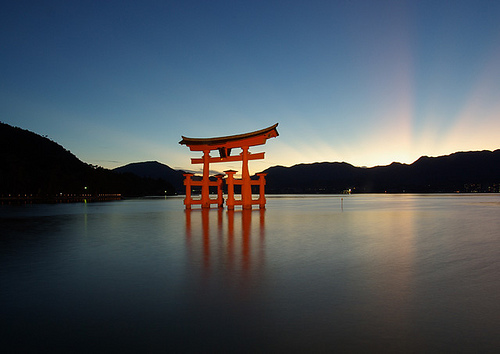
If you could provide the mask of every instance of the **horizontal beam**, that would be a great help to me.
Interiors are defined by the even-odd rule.
[[[210,157],[209,160],[210,163],[227,162],[242,161],[243,159],[244,158],[240,155],[237,155],[233,156],[229,156],[224,158],[218,157]],[[264,159],[265,157],[264,158],[265,152],[260,152],[262,153],[249,153],[248,156],[248,160],[251,160]],[[192,164],[203,164],[204,162],[204,158],[192,158],[191,161]]]
[[[250,203],[250,204],[254,205],[262,203],[261,202],[260,197],[257,199],[252,199]],[[243,201],[240,199],[235,199],[234,201],[234,205],[243,205]]]
[[[202,186],[204,185],[204,181],[203,180],[199,181],[190,180],[189,185],[194,186]],[[210,186],[218,186],[219,182],[217,181],[209,181],[208,184]],[[185,183],[184,183],[185,185],[187,184]]]
[[[233,184],[236,185],[243,185],[244,183],[242,179],[233,179]],[[260,185],[261,183],[261,181],[259,180],[250,180],[250,185]]]
[[[223,144],[211,145],[213,144],[197,145],[188,145],[190,151],[196,151],[217,150],[220,148],[240,148],[245,146],[252,147],[252,146],[265,145],[267,138],[265,137],[254,137],[250,138],[237,141],[230,141]]]
[[[191,204],[201,204],[202,202],[202,200],[200,199],[194,199],[192,196],[190,200]],[[218,201],[218,199],[210,198],[209,197],[209,202],[212,204],[216,204]]]

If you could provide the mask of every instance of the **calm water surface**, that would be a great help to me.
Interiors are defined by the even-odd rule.
[[[0,206],[0,348],[23,352],[63,350],[89,352],[253,352],[265,350],[271,352],[337,351],[342,352],[497,352],[500,348],[500,195],[351,195],[347,196],[291,196],[269,197],[266,211],[184,210],[181,198],[129,200],[108,203]]]

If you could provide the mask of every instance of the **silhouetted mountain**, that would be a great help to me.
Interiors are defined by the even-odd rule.
[[[172,185],[162,180],[147,178],[141,178],[132,174],[119,174],[104,168],[87,164],[81,161],[74,155],[55,142],[27,130],[0,123],[0,196],[17,195],[50,196],[62,194],[121,194],[125,196],[159,195],[175,193]]]
[[[157,179],[162,179],[171,183],[177,191],[179,193],[185,193],[183,181],[184,181],[183,171],[175,170],[171,168],[167,165],[160,163],[156,161],[148,161],[146,162],[131,163],[114,169],[112,170],[119,173],[131,173],[141,177]]]
[[[490,151],[460,152],[446,156],[436,157],[422,157],[410,165],[398,163],[392,163],[391,165],[368,168],[355,167],[345,162],[302,164],[289,167],[277,166],[269,168],[263,172],[269,173],[266,178],[267,183],[266,192],[271,193],[341,193],[349,189],[354,192],[367,193],[389,192],[393,193],[410,192],[416,193],[449,192],[499,192],[500,184],[500,150]]]

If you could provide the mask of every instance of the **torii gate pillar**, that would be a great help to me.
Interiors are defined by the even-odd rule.
[[[251,209],[253,204],[258,204],[261,208],[265,208],[265,197],[264,193],[265,179],[265,174],[259,174],[259,180],[255,181],[251,180],[248,166],[248,160],[264,159],[264,153],[251,154],[249,148],[252,146],[262,145],[266,143],[267,139],[279,136],[277,129],[278,124],[261,130],[249,133],[223,137],[213,138],[189,138],[182,136],[182,140],[178,143],[188,146],[191,151],[198,151],[203,152],[203,158],[194,158],[191,160],[192,164],[203,163],[203,175],[201,181],[195,181],[191,180],[192,174],[185,174],[186,196],[184,203],[189,210],[193,204],[201,204],[201,208],[210,208],[210,204],[216,204],[220,207],[223,207],[222,188],[222,179],[223,175],[216,175],[217,182],[210,181],[209,171],[210,169],[210,163],[242,161],[242,179],[237,179],[233,178],[236,171],[224,171],[227,175],[228,193],[228,199],[227,203],[229,211],[233,209],[235,205],[242,205],[242,209]],[[193,200],[191,196],[191,186],[201,186],[201,200]],[[234,198],[234,185],[241,185],[241,201]],[[252,199],[252,185],[259,185],[259,199],[255,200]],[[217,186],[217,199],[210,199],[209,186]],[[240,155],[231,156],[231,150],[239,147],[242,151]],[[211,150],[218,150],[220,157],[215,157],[209,156]]]

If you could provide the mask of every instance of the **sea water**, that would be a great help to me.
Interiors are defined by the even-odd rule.
[[[324,351],[355,352],[496,352],[500,347],[500,195],[402,195],[268,196],[267,209],[250,211],[217,209],[185,211],[181,197],[128,200],[98,203],[0,206],[0,348],[18,352],[50,351],[113,352],[320,352]]]

